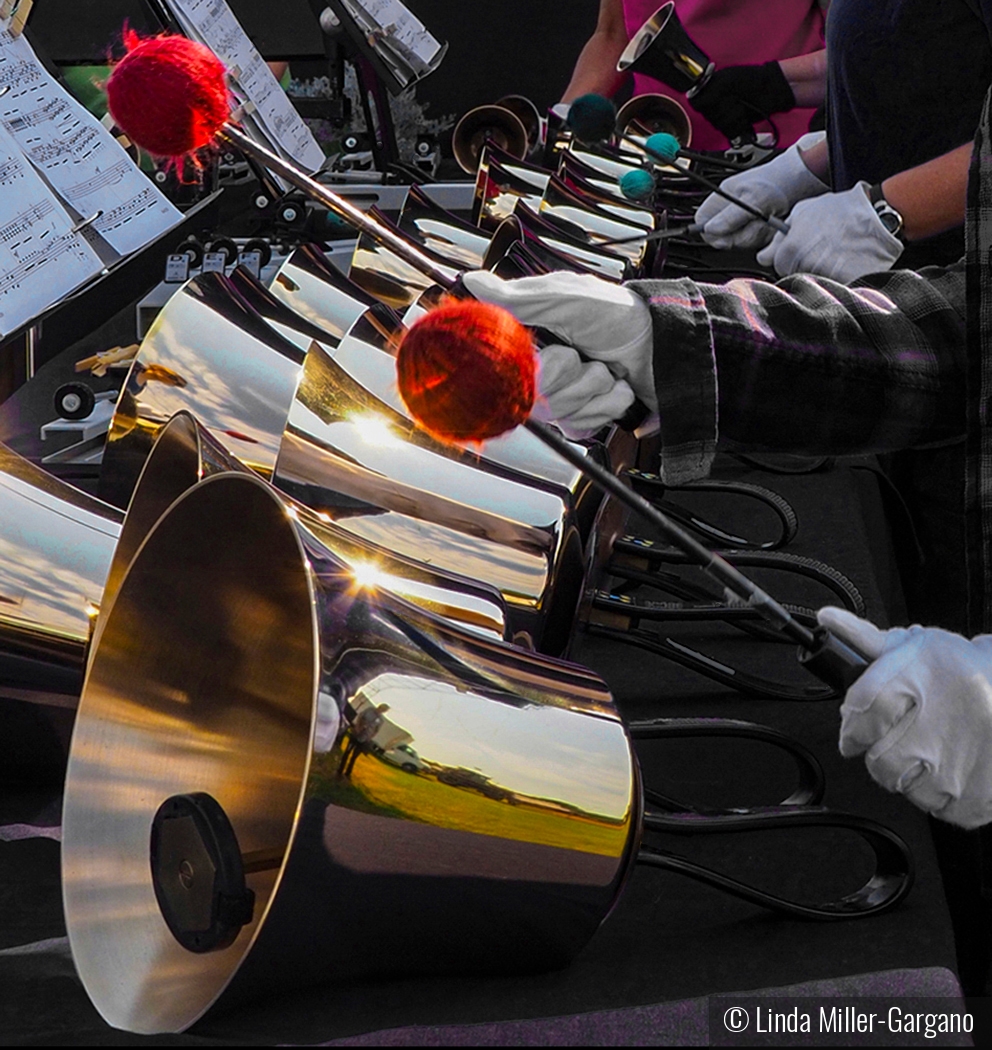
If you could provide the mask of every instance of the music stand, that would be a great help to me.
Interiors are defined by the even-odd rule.
[[[439,49],[427,62],[376,23],[359,4],[352,4],[345,0],[308,0],[317,18],[329,6],[343,29],[340,37],[345,45],[348,59],[355,67],[367,129],[371,139],[373,156],[377,169],[383,172],[400,159],[387,92],[396,95],[433,72],[439,65],[447,51],[447,43],[441,44]]]

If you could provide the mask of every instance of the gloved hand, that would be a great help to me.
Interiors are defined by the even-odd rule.
[[[614,378],[624,380],[638,398],[654,412],[658,407],[653,376],[652,320],[647,304],[630,290],[590,275],[562,272],[505,281],[487,271],[473,271],[462,275],[467,290],[478,299],[504,307],[525,325],[547,329],[586,358],[604,363]]]
[[[992,822],[992,634],[970,640],[946,630],[916,626],[884,631],[844,610],[828,607],[819,611],[818,621],[874,661],[847,693],[841,709],[840,751],[846,758],[864,753],[869,774],[887,790],[902,793],[917,806],[938,818],[969,829]]]
[[[690,104],[715,127],[731,140],[752,137],[754,124],[772,114],[790,110],[796,106],[795,96],[778,62],[772,61],[759,65],[739,65],[726,67],[714,72],[703,88],[689,98]]]
[[[862,182],[844,192],[827,194],[797,203],[788,217],[789,234],[776,233],[770,244],[757,254],[760,265],[773,267],[780,276],[801,272],[816,274],[844,282],[850,282],[866,274],[890,269],[902,253],[904,244],[885,228],[870,202],[867,183]]]
[[[553,344],[540,349],[539,358],[538,397],[532,415],[539,420],[555,422],[567,437],[577,441],[592,436],[608,424],[623,417],[635,400],[634,392],[625,380],[617,379],[602,361],[584,361],[573,347]]]
[[[798,142],[773,160],[723,180],[720,187],[766,214],[785,217],[799,201],[826,193],[829,188],[807,168],[800,155],[799,148],[808,149],[825,138],[825,133],[819,132],[803,136]],[[702,226],[701,235],[706,242],[716,248],[760,248],[769,243],[774,233],[771,227],[716,193],[712,193],[695,212],[695,222]]]

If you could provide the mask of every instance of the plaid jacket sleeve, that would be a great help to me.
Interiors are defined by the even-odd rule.
[[[824,278],[796,275],[774,284],[741,278],[722,285],[699,284],[687,279],[630,282],[629,287],[648,302],[654,321],[654,370],[661,424],[662,474],[672,485],[707,474],[717,447],[823,455],[891,451],[963,437],[965,430],[966,364],[964,263],[952,267],[876,274],[848,286]]]

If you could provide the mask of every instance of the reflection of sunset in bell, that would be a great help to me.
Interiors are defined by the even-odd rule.
[[[372,562],[356,562],[350,567],[356,586],[360,589],[371,590],[383,586],[383,574]]]
[[[350,419],[364,441],[375,446],[398,446],[402,444],[401,440],[395,435],[383,420],[374,416],[355,416]]]

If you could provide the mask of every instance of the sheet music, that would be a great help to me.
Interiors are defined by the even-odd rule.
[[[209,46],[227,67],[234,81],[238,93],[255,106],[254,117],[278,146],[309,173],[316,172],[324,162],[324,153],[282,89],[261,55],[254,46],[225,0],[168,0],[169,5],[189,35]]]
[[[9,333],[102,271],[104,264],[80,235],[72,232],[72,222],[60,202],[24,157],[13,138],[0,126],[0,335]]]
[[[140,248],[180,222],[182,215],[136,166],[107,130],[57,83],[44,68],[25,39],[0,30],[0,89],[9,88],[0,98],[0,123],[57,192],[84,218],[103,212],[91,227],[123,256]]]
[[[404,61],[417,76],[422,76],[431,70],[431,64],[442,50],[442,46],[419,20],[399,0],[343,0],[345,5],[360,24],[370,22],[371,44],[386,44]],[[362,17],[363,11],[367,18]]]

